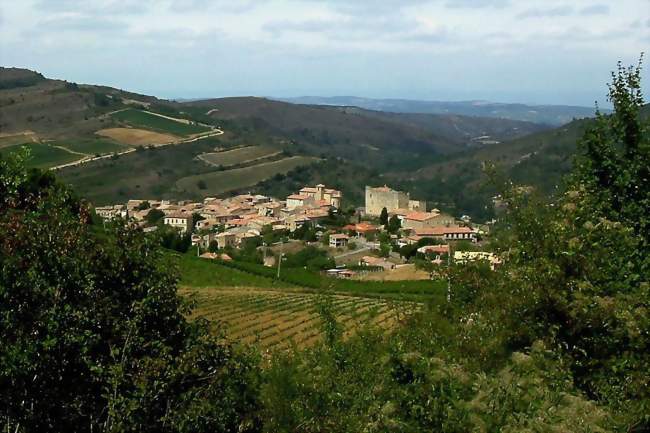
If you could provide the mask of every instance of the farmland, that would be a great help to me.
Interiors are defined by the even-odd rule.
[[[27,143],[36,142],[37,138],[34,133],[28,132],[12,134],[0,134],[0,148],[23,144]]]
[[[92,139],[86,139],[64,140],[55,141],[53,144],[64,147],[74,152],[86,154],[90,156],[109,153],[118,152],[128,149],[128,147],[108,139],[96,138]]]
[[[295,283],[283,278],[279,280],[270,275],[275,275],[274,269],[231,265],[197,258],[190,253],[182,255],[170,252],[170,257],[180,268],[180,294],[190,298],[197,304],[191,318],[207,318],[215,331],[224,330],[228,338],[246,343],[258,344],[263,349],[285,349],[295,343],[300,348],[316,343],[321,338],[320,319],[317,309],[323,303],[331,302],[333,312],[348,336],[368,325],[388,329],[398,323],[399,318],[420,307],[421,303],[398,299],[400,290],[409,291],[408,287],[374,282],[370,283],[350,282],[354,286],[366,286],[364,290],[353,290],[350,285],[336,285],[338,280],[322,277],[334,284],[328,285],[321,281],[318,288],[296,284],[302,281],[308,284],[321,280],[308,280],[305,275],[297,275],[296,270],[288,270],[286,275],[292,275]],[[426,299],[434,299],[429,295]]]
[[[134,109],[127,109],[110,114],[113,119],[126,123],[137,128],[141,128],[150,129],[165,133],[182,136],[185,136],[209,131],[209,128],[202,126],[173,120],[155,115],[142,110]]]
[[[45,168],[78,160],[84,156],[77,153],[73,153],[64,149],[46,144],[42,143],[26,143],[24,146],[28,148],[30,153],[30,157],[26,164],[30,167],[41,168]],[[14,152],[20,149],[23,145],[13,145],[0,149],[0,153],[5,154]]]
[[[176,141],[178,137],[170,134],[166,134],[143,129],[133,128],[106,128],[96,132],[97,135],[115,140],[126,145],[134,146],[155,145],[164,144]]]
[[[225,167],[247,163],[260,159],[269,157],[278,154],[278,150],[262,146],[248,146],[219,152],[207,153],[199,157],[211,165]]]
[[[306,347],[314,344],[321,339],[321,319],[317,310],[320,304],[329,302],[338,322],[343,328],[344,336],[349,336],[368,325],[388,329],[397,324],[400,317],[416,308],[416,304],[401,304],[399,308],[383,300],[337,295],[325,296],[309,293],[297,293],[246,288],[188,290],[184,293],[192,296],[198,305],[192,317],[209,319],[216,331],[220,326],[227,338],[246,344],[254,344],[263,349],[286,349],[293,346]]]
[[[316,158],[299,156],[294,156],[276,161],[268,162],[237,169],[218,171],[202,174],[189,176],[181,179],[176,182],[176,187],[177,195],[188,196],[197,195],[201,196],[218,195],[230,191],[252,186],[279,173],[283,174],[299,166],[309,164],[317,160]],[[206,184],[204,189],[199,188],[199,183],[202,181]]]

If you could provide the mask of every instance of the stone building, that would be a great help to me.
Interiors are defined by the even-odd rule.
[[[319,184],[314,187],[305,187],[300,190],[299,195],[308,197],[313,199],[316,203],[320,205],[325,204],[332,206],[338,209],[341,207],[341,203],[342,195],[341,191],[333,189],[327,188],[323,184]]]
[[[384,206],[389,213],[399,209],[405,209],[422,212],[426,211],[426,202],[417,200],[410,200],[409,193],[393,190],[385,185],[382,187],[374,187],[366,186],[365,195],[365,213],[370,216],[379,216]]]

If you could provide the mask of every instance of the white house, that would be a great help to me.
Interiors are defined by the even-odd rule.
[[[185,213],[171,213],[164,217],[164,224],[169,225],[173,227],[178,229],[182,233],[191,232],[192,228],[192,215]]]

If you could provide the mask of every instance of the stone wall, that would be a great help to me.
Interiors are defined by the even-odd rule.
[[[399,191],[393,190],[385,186],[375,188],[366,186],[365,201],[365,211],[367,215],[374,216],[379,216],[384,207],[390,212],[397,209],[408,209],[409,205],[409,194]]]

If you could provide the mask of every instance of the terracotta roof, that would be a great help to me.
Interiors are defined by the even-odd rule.
[[[292,194],[287,197],[287,199],[302,200],[308,199],[309,197],[309,196],[301,194]]]
[[[219,255],[219,259],[223,260],[224,261],[230,261],[234,260],[227,254],[223,253]]]
[[[417,252],[426,253],[431,252],[440,254],[449,253],[449,245],[429,245],[418,248]]]
[[[437,227],[417,229],[416,228],[415,233],[420,236],[440,236],[448,234],[461,234],[472,233],[475,231],[468,227],[455,227],[439,226],[435,226]]]
[[[361,232],[375,231],[379,230],[379,226],[374,225],[372,224],[364,223],[360,223],[355,225],[355,230]]]
[[[330,236],[330,239],[349,239],[349,236],[345,234],[339,233],[335,234],[331,234]]]
[[[180,218],[187,219],[191,219],[192,217],[192,215],[188,213],[176,212],[164,216],[165,219],[169,218],[173,218],[182,219]]]
[[[433,218],[437,216],[439,214],[426,212],[422,212],[414,211],[416,212],[411,212],[406,215],[405,218],[409,220],[420,221],[425,221]]]

